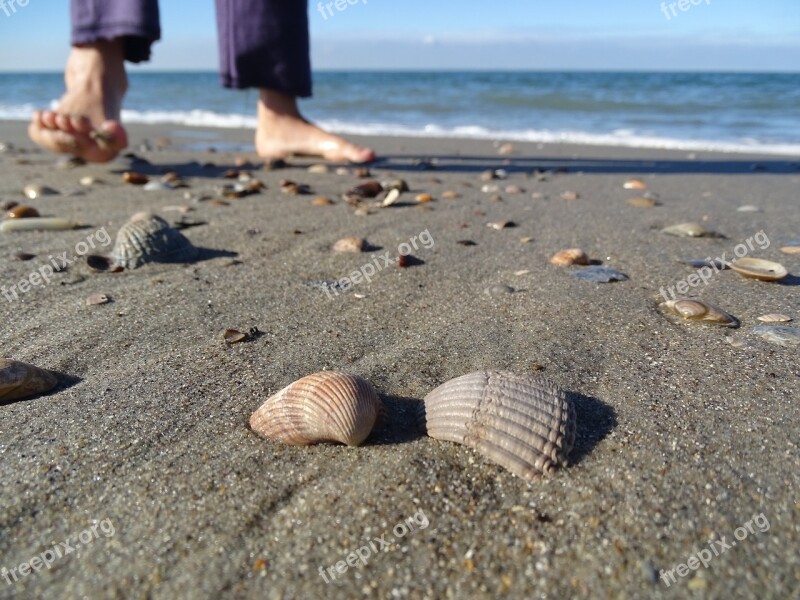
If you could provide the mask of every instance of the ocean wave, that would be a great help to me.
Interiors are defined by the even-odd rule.
[[[336,133],[354,135],[436,138],[480,139],[555,144],[568,144],[661,149],[691,151],[710,151],[730,153],[751,153],[800,156],[800,144],[784,143],[765,143],[755,139],[725,140],[685,139],[654,135],[643,135],[631,130],[618,130],[606,133],[571,130],[556,131],[544,129],[510,130],[494,129],[473,125],[447,127],[431,124],[420,126],[386,123],[357,123],[339,120],[322,119],[317,122],[323,127]],[[240,114],[226,114],[203,110],[179,111],[146,111],[124,110],[122,116],[124,122],[143,124],[168,124],[203,128],[254,129],[257,122],[255,116]],[[0,120],[28,120],[34,106],[24,105],[8,106],[0,105]]]

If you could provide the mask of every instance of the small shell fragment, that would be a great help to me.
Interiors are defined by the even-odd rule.
[[[784,246],[780,247],[782,252],[788,254],[800,254],[800,239],[795,241],[787,242]]]
[[[588,255],[582,250],[578,248],[573,248],[557,252],[550,260],[551,264],[558,266],[583,265],[589,265],[590,263]]]
[[[709,259],[685,259],[678,261],[694,268],[700,269],[705,267],[712,268],[716,270],[725,270],[729,268],[729,264],[719,259]]]
[[[512,221],[501,221],[497,222],[493,222],[487,223],[487,227],[497,230],[502,230],[508,228],[515,227],[515,223]]]
[[[433,198],[431,194],[423,193],[424,194],[420,194],[415,197],[416,202],[421,203],[425,203],[432,202]]]
[[[337,241],[333,246],[333,251],[339,253],[359,253],[363,252],[367,244],[366,240],[353,236],[348,236],[350,237],[343,238]]]
[[[223,337],[227,345],[231,345],[244,342],[248,339],[248,334],[234,329],[226,329],[223,333]]]
[[[800,346],[800,328],[788,326],[776,325],[772,326],[764,325],[753,327],[753,334],[763,339],[768,342],[778,345],[787,347],[792,346]]]
[[[330,172],[329,166],[325,164],[315,164],[308,167],[307,172],[315,174],[326,174]]]
[[[401,195],[401,190],[394,188],[389,190],[389,191],[384,199],[381,204],[382,207],[388,207],[393,205],[397,202]]]
[[[629,190],[645,190],[648,188],[647,184],[643,181],[639,179],[630,179],[625,181],[622,188]]]
[[[54,388],[58,382],[58,377],[52,372],[23,362],[2,358],[0,362],[0,401],[5,402],[22,399],[31,396],[43,394]]]
[[[775,281],[785,278],[788,274],[787,269],[779,263],[765,260],[747,257],[743,257],[738,259],[730,264],[731,269],[745,277],[766,281]]]
[[[374,198],[383,191],[383,187],[378,181],[371,180],[356,186],[346,193],[362,198]]]
[[[459,192],[451,190],[447,190],[443,192],[442,191],[441,197],[442,199],[449,200],[457,199],[461,197],[461,195]]]
[[[123,181],[128,184],[135,185],[146,185],[149,181],[149,177],[143,174],[131,171],[128,171],[123,174]]]
[[[738,328],[740,324],[738,320],[727,312],[716,306],[699,299],[691,299],[685,298],[664,302],[661,306],[667,311],[688,320],[701,321],[707,322],[725,327],[734,328]]]
[[[756,318],[760,321],[766,323],[780,323],[791,322],[793,319],[789,316],[777,313],[769,313],[771,314],[762,315]]]
[[[541,376],[516,374],[509,372],[487,370],[468,374],[449,381],[435,389],[426,396],[418,414],[418,424],[434,439],[460,443],[472,448],[523,479],[532,480],[545,473],[553,473],[557,467],[568,465],[568,456],[574,444],[576,431],[576,414],[574,406],[565,393],[554,384]]]
[[[23,194],[30,200],[35,200],[44,196],[55,195],[59,195],[58,191],[49,187],[36,184],[28,184],[23,189]]]
[[[574,201],[580,199],[581,195],[577,192],[568,190],[560,194],[561,199],[568,201]]]
[[[352,446],[358,446],[367,438],[382,411],[382,403],[372,386],[363,378],[340,372],[320,372],[303,378],[287,386],[269,398],[250,417],[250,426],[254,431],[269,439],[291,445],[307,445],[324,442],[337,442]]]
[[[761,212],[761,209],[759,207],[752,205],[744,205],[737,208],[737,212]]]
[[[59,230],[68,230],[80,227],[79,223],[68,219],[60,218],[43,218],[19,218],[6,220],[0,223],[0,232],[42,231]]]
[[[40,217],[39,211],[30,206],[24,205],[16,205],[7,212],[5,216],[6,219],[31,218],[36,218]]]
[[[632,206],[639,208],[652,208],[657,206],[660,204],[653,198],[642,196],[627,199],[627,203]]]
[[[718,237],[718,235],[697,223],[684,223],[663,228],[662,233],[678,237]]]
[[[110,303],[112,300],[108,295],[101,293],[96,293],[89,296],[86,301],[86,305],[89,306],[102,305]]]

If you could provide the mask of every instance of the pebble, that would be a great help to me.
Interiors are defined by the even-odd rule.
[[[578,248],[572,248],[556,253],[550,260],[551,264],[558,266],[585,265],[589,265],[589,257],[584,251]]]
[[[333,246],[333,251],[339,253],[362,253],[367,245],[366,240],[354,236],[350,236],[338,240]]]
[[[599,283],[608,283],[616,281],[627,281],[630,277],[621,272],[609,267],[596,266],[587,267],[578,271],[572,272],[572,275],[582,280]]]

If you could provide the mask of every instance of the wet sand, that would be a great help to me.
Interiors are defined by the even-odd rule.
[[[93,274],[82,259],[12,302],[1,296],[3,355],[58,371],[63,381],[51,395],[0,405],[0,569],[0,598],[749,598],[791,598],[800,596],[800,365],[797,348],[769,344],[751,336],[759,315],[782,312],[800,321],[800,256],[780,253],[780,242],[800,238],[798,159],[615,148],[515,144],[515,153],[501,157],[491,141],[369,139],[385,159],[371,168],[374,178],[404,177],[412,188],[398,205],[359,216],[340,196],[361,181],[353,175],[308,173],[304,160],[290,168],[258,173],[268,190],[224,204],[184,198],[184,192],[212,197],[249,133],[134,126],[131,150],[151,163],[132,166],[150,176],[174,169],[187,178],[190,189],[149,193],[120,180],[131,160],[64,170],[25,141],[22,123],[0,123],[0,139],[17,148],[0,154],[0,201],[21,200],[25,183],[44,183],[62,193],[30,202],[44,215],[72,218],[88,226],[74,231],[0,234],[0,264],[6,289],[50,261],[104,228],[112,237],[129,216],[141,209],[204,223],[183,231],[204,252],[190,265],[154,264],[117,274]],[[468,448],[427,438],[415,427],[414,408],[431,389],[452,378],[484,368],[541,373],[569,391],[578,409],[578,436],[570,467],[533,483],[521,480]],[[388,417],[363,447],[286,447],[258,438],[246,425],[250,414],[272,393],[304,375],[327,369],[347,370],[371,381],[387,404]],[[694,271],[677,260],[719,256],[762,230],[772,243],[751,256],[779,261],[793,274],[781,283],[757,282],[724,270],[695,292],[742,320],[738,331],[665,318],[657,309],[660,288],[675,285]],[[381,269],[369,282],[334,297],[307,283],[340,279],[426,231],[434,243],[412,251],[423,265]],[[548,262],[553,253],[574,246],[630,277],[629,282],[586,283]],[[635,175],[660,197],[661,207],[631,208],[622,183]],[[725,238],[679,239],[659,233],[664,226],[699,220]],[[494,202],[478,175],[489,168],[507,169],[509,178],[488,184],[525,188]],[[19,566],[67,541],[74,551],[23,577]],[[365,254],[333,254],[331,244],[348,235],[365,237],[373,248]],[[279,190],[282,177],[312,186],[314,195],[289,196]],[[252,341],[227,347],[222,330],[260,331]],[[347,567],[347,555],[368,547],[367,566]],[[112,296],[110,305],[85,306],[94,292]],[[77,182],[90,174],[108,182],[85,189]],[[499,283],[516,291],[497,297],[484,290]],[[485,225],[504,219],[517,225],[500,231]],[[334,206],[313,206],[315,196],[330,196]],[[434,195],[431,204],[413,202],[421,191]],[[13,258],[18,251],[36,255],[27,263]],[[190,205],[185,216],[163,207]],[[559,196],[569,189],[581,197],[570,202]],[[442,199],[447,189],[461,193],[459,199]],[[413,159],[432,159],[427,171]],[[749,203],[761,212],[736,212]],[[163,135],[173,144],[155,150]]]

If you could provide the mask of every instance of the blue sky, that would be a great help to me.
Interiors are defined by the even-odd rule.
[[[516,0],[440,2],[433,0],[362,0],[339,11],[334,7],[324,17],[313,0],[309,6],[312,34],[312,60],[316,69],[534,69],[746,70],[800,71],[800,0],[693,0],[683,0],[686,12],[675,2],[675,15],[659,0]],[[30,0],[8,17],[0,7],[0,70],[53,70],[61,68],[68,45],[68,1]],[[155,47],[155,62],[148,69],[215,69],[217,65],[213,0],[161,0],[164,40]]]

